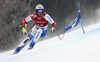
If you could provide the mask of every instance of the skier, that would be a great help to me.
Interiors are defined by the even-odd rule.
[[[16,54],[26,45],[28,41],[32,40],[32,42],[30,44],[28,49],[32,49],[37,42],[39,38],[43,38],[46,34],[47,33],[48,21],[51,25],[52,23],[52,26],[50,30],[50,32],[54,32],[55,31],[56,21],[53,20],[48,14],[44,12],[44,8],[43,5],[39,4],[35,7],[35,10],[36,12],[30,15],[26,18],[24,18],[23,22],[23,26],[22,30],[23,34],[26,34],[27,32],[27,28],[26,30],[27,25],[27,21],[28,22],[32,20],[34,20],[35,24],[35,25],[32,29],[29,34],[19,45],[14,52],[14,54]]]

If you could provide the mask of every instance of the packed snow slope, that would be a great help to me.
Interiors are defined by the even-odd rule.
[[[14,50],[13,50],[3,53],[0,54],[0,62],[100,62],[100,24],[94,24],[96,25],[89,26],[84,28],[86,33],[84,34],[83,34],[81,29],[78,29],[74,31],[67,33],[66,34],[62,41],[61,42],[57,36],[43,41],[42,42],[38,42],[32,50],[27,50],[28,46],[25,47],[20,53],[13,55]],[[60,35],[61,37],[63,36],[61,35]]]

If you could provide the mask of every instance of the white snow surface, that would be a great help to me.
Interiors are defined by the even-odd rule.
[[[85,33],[85,34],[82,33],[82,29],[78,29],[65,34],[65,36],[61,42],[58,37],[58,36],[45,40],[41,41],[43,42],[38,42],[32,50],[27,50],[28,46],[27,46],[21,50],[18,54],[13,55],[13,53],[15,49],[10,51],[6,52],[0,54],[0,62],[100,62],[100,24],[94,24],[96,25],[87,26],[89,27],[84,27]],[[63,36],[61,35],[60,35],[61,37]]]

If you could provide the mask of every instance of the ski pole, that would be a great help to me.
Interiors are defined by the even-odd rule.
[[[65,31],[62,37],[62,39],[63,39],[65,35]]]
[[[23,27],[23,25],[19,25],[19,27]]]
[[[68,28],[68,23],[65,28],[64,35],[63,33],[62,39],[63,39],[67,30],[65,29]]]
[[[61,42],[61,39],[60,35],[56,32],[55,32],[59,38]]]
[[[84,35],[85,33],[82,23],[82,20],[80,18],[81,25],[83,32]]]

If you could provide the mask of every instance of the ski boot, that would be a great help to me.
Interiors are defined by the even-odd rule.
[[[33,48],[35,44],[31,43],[28,49],[29,50],[31,50]]]
[[[15,51],[14,50],[14,54],[16,54],[22,49],[17,47]]]

